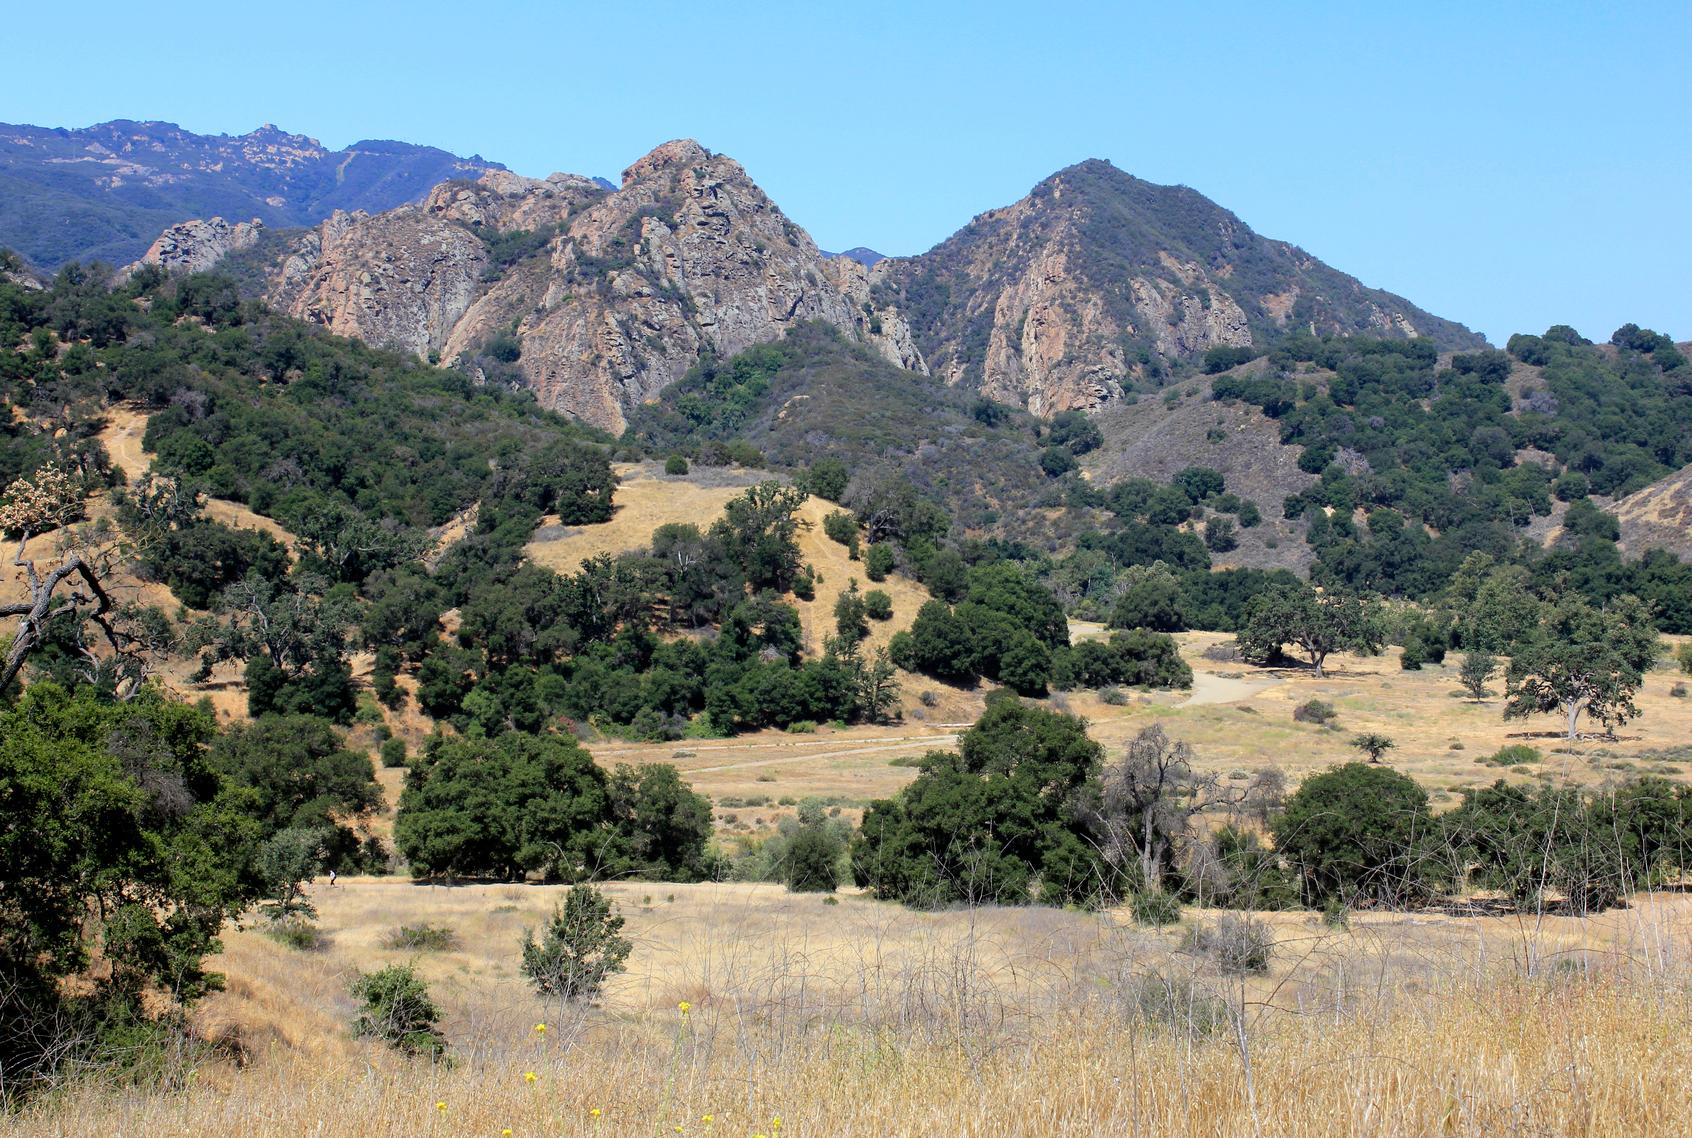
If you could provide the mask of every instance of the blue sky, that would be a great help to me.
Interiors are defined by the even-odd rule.
[[[532,175],[559,169],[610,177],[661,140],[687,136],[734,157],[826,249],[865,244],[891,254],[922,252],[983,210],[1013,201],[1051,171],[1099,156],[1140,177],[1196,187],[1256,228],[1494,338],[1563,321],[1598,339],[1628,320],[1691,338],[1692,95],[1685,80],[1692,4],[1307,4],[879,3],[479,3],[84,4],[19,6],[5,17],[12,51],[0,84],[0,120],[69,127],[118,117],[173,120],[195,131],[241,133],[267,120],[339,147],[361,138],[397,138],[485,156]]]

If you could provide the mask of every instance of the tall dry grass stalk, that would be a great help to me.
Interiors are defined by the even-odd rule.
[[[333,947],[302,955],[243,932],[230,938],[231,991],[203,1009],[207,1029],[238,1024],[254,1057],[246,1067],[208,1067],[187,1091],[149,1092],[83,1083],[5,1122],[24,1135],[501,1135],[774,1135],[1428,1135],[1692,1133],[1692,1104],[1683,1092],[1692,1061],[1685,945],[1692,908],[1676,897],[1646,899],[1629,911],[1585,920],[1360,916],[1342,933],[1299,914],[1270,915],[1276,958],[1267,976],[1232,976],[1179,948],[1179,934],[1138,930],[1113,917],[1029,909],[917,914],[851,897],[836,906],[744,885],[680,887],[648,901],[643,887],[614,887],[638,943],[631,970],[599,1008],[545,1007],[515,974],[515,931],[549,909],[555,890],[502,888],[439,890],[370,883],[318,897]],[[456,1062],[432,1067],[347,1038],[346,976],[402,956],[381,949],[382,935],[401,920],[454,926],[462,947],[415,958],[446,1008]]]

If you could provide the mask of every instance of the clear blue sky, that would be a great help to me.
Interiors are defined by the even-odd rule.
[[[483,155],[529,175],[564,170],[610,177],[661,140],[687,136],[736,158],[825,249],[864,244],[895,255],[926,250],[982,210],[1014,201],[1048,173],[1086,157],[1104,157],[1137,176],[1196,187],[1256,228],[1494,338],[1563,321],[1598,339],[1626,320],[1691,338],[1692,91],[1686,79],[1692,3],[1181,4],[805,2],[775,4],[623,2],[148,4],[18,4],[5,18],[12,49],[0,85],[0,120],[70,127],[118,117],[172,120],[196,131],[242,133],[267,120],[337,147],[362,138],[394,138]]]

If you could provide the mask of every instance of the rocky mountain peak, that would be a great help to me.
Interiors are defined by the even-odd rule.
[[[689,139],[680,139],[664,143],[652,150],[625,169],[622,175],[623,185],[649,178],[668,170],[707,163],[714,155],[696,141]]]
[[[267,245],[265,298],[288,313],[342,333],[467,368],[491,381],[524,383],[546,405],[616,433],[634,406],[655,398],[704,355],[730,356],[812,320],[829,323],[899,366],[923,371],[924,362],[898,309],[872,295],[870,272],[853,260],[825,258],[805,231],[786,217],[738,163],[687,139],[659,146],[628,167],[621,188],[608,193],[596,180],[561,173],[535,180],[500,170],[440,184],[421,202],[380,213],[338,212],[314,228]],[[246,239],[218,221],[174,226],[148,256],[153,262],[207,268]]]
[[[927,255],[880,264],[889,297],[914,316],[916,343],[938,375],[1040,414],[1102,406],[1139,387],[1154,388],[1172,365],[1192,361],[1214,347],[1266,347],[1291,329],[1392,337],[1429,336],[1445,348],[1483,346],[1483,338],[1330,268],[1293,246],[1259,237],[1239,218],[1188,187],[1159,185],[1135,177],[1100,159],[1088,159],[1045,178],[1020,202],[982,214]]]

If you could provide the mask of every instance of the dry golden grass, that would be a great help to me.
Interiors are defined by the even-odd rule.
[[[1119,917],[1035,909],[913,913],[851,895],[834,905],[761,886],[612,886],[637,949],[598,1009],[544,1005],[516,975],[518,937],[558,900],[558,888],[497,886],[444,889],[367,879],[315,891],[332,942],[324,952],[298,954],[249,931],[229,936],[230,987],[196,1013],[205,1031],[238,1031],[249,1053],[246,1066],[209,1065],[185,1092],[139,1091],[89,1083],[11,1120],[19,1134],[228,1135],[576,1135],[768,1134],[805,1135],[1301,1135],[1686,1134],[1692,1105],[1683,1092],[1692,1057],[1685,949],[1692,907],[1683,897],[1652,897],[1600,918],[1357,917],[1351,932],[1328,931],[1307,914],[1275,915],[1276,960],[1268,976],[1240,982],[1179,951],[1177,932],[1136,930]],[[442,1004],[457,1062],[436,1068],[348,1037],[353,972],[412,958]],[[1147,1017],[1136,992],[1153,974],[1216,1004],[1215,1030],[1190,1030],[1180,1016]],[[425,921],[455,930],[460,949],[412,956],[380,947],[392,926]]]

